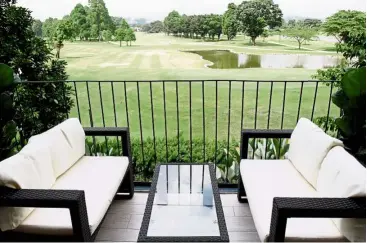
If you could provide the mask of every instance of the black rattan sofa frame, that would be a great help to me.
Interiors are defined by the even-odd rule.
[[[0,187],[0,207],[22,207],[45,208],[66,208],[70,210],[73,233],[71,236],[48,235],[40,235],[10,231],[0,232],[0,241],[86,241],[94,241],[96,236],[103,221],[92,235],[90,231],[86,207],[84,190],[55,190],[23,189],[17,190],[4,187]],[[129,165],[124,177],[115,195],[114,199],[130,199],[134,196],[133,169],[130,146],[130,137],[128,128],[105,127],[106,128],[94,127],[91,128],[84,128],[86,136],[112,136],[121,137],[122,147],[122,155],[128,157],[129,161]]]
[[[275,197],[273,200],[273,204],[269,234],[269,242],[283,242],[285,238],[286,227],[288,218],[366,218],[366,198],[306,198],[284,197]],[[241,131],[240,159],[247,159],[249,138],[290,138],[292,130],[260,130],[246,129]],[[238,183],[238,192],[237,194],[239,202],[247,202],[245,189],[242,182],[241,174],[240,172]]]

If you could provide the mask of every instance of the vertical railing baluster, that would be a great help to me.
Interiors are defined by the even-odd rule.
[[[242,91],[241,106],[241,128],[240,135],[243,129],[243,125],[244,113],[243,115],[244,111],[244,89],[245,83],[246,82],[242,81]]]
[[[257,117],[258,101],[258,97],[259,85],[259,81],[257,81],[256,84],[256,91],[255,106],[254,122],[254,129],[258,128],[257,127]],[[253,159],[255,154],[255,149],[253,149]],[[255,147],[256,142],[256,138],[253,139],[255,139],[254,146],[255,148],[256,146]]]
[[[157,159],[156,144],[155,130],[154,111],[153,98],[152,85],[152,81],[149,82],[150,88],[150,95],[151,109],[152,125],[153,142],[154,149],[155,163],[157,163]]]
[[[100,102],[101,109],[102,119],[103,127],[105,127],[105,122],[104,113],[103,102],[101,88],[101,83],[102,82],[98,81],[99,92]],[[105,135],[106,154],[108,154],[108,145],[107,138]]]
[[[269,129],[270,125],[270,118],[272,102],[273,88],[273,81],[271,81],[269,101],[268,114],[267,125],[267,129]],[[266,138],[265,141],[265,159],[268,159],[266,155],[267,153],[268,138]]]
[[[62,85],[63,101],[65,110],[67,105],[66,98],[65,86],[69,85],[66,83],[68,82],[63,81],[59,83]],[[67,118],[69,118],[69,113],[66,114]]]
[[[116,128],[118,123],[117,123],[116,106],[115,102],[114,85],[112,81],[110,82],[111,86],[112,100],[113,104],[114,120],[115,126]],[[120,137],[116,136],[117,146],[118,154],[120,154],[120,145],[119,138]]]
[[[284,84],[284,88],[283,99],[282,110],[281,125],[281,129],[283,129],[284,117],[285,104],[286,98],[286,91],[287,83],[285,80]]]
[[[283,129],[284,117],[285,104],[286,96],[286,91],[287,83],[285,80],[284,85],[283,101],[282,110],[281,126],[281,129]],[[280,159],[280,153],[282,141],[282,138],[279,138],[279,146],[278,151],[279,151],[278,155],[278,159]]]
[[[190,80],[189,85],[189,120],[189,128],[190,132],[189,130],[190,148],[190,160],[191,164],[193,162],[192,157],[192,85],[191,87],[192,83]],[[191,170],[191,166],[190,169]],[[191,171],[189,172],[191,173]]]
[[[328,104],[327,116],[324,130],[326,133],[328,124],[329,119],[330,111],[332,93],[333,87],[334,82],[331,82],[330,89],[329,99]]]
[[[255,106],[255,114],[254,119],[255,117],[254,121],[255,119],[254,124],[254,129],[258,128],[257,127],[257,116],[258,104],[259,88],[259,81],[257,81],[256,84],[256,91]]]
[[[93,117],[91,105],[90,94],[89,87],[89,83],[90,82],[86,81],[87,93],[88,100],[89,110],[90,126],[92,127],[94,126]],[[92,136],[94,147],[96,150],[96,145],[95,136]]]
[[[205,164],[206,160],[206,153],[205,155],[206,150],[206,146],[205,141],[206,141],[205,126],[205,96],[204,85],[204,81],[202,81],[202,106],[203,112],[202,110],[203,114],[203,157],[204,161],[203,161]],[[204,168],[203,169],[204,171]]]
[[[316,80],[316,84],[314,96],[313,104],[311,116],[311,121],[313,121],[313,119],[315,107],[317,96],[319,82],[317,81]]]
[[[142,123],[141,114],[140,97],[140,89],[139,82],[136,82],[137,88],[138,107],[139,117],[140,134],[141,144],[142,160],[144,165],[145,160],[144,155],[144,147],[143,134]]]
[[[218,144],[218,81],[215,81],[215,99],[216,103],[215,108],[215,173],[217,170],[217,165],[216,167],[217,162]]]
[[[229,167],[228,169],[229,162],[229,153],[230,135],[230,131],[231,113],[231,95],[232,83],[233,82],[229,81],[228,105],[228,118],[227,135],[227,148],[226,165],[226,181],[229,181],[228,176]]]
[[[165,87],[165,83],[164,81],[162,82],[163,88],[163,95],[164,111],[164,117],[165,131],[165,135],[166,151],[166,161],[168,164],[168,140],[167,135],[168,137],[167,132],[167,123],[166,106],[166,98]]]
[[[75,96],[76,100],[78,115],[79,120],[82,125],[82,122],[80,113],[80,109],[78,97],[78,94],[76,86],[76,82],[74,81],[73,80],[74,88]]]
[[[180,162],[180,131],[179,114],[179,94],[178,87],[178,83],[176,80],[176,110],[177,114],[176,112],[177,122],[177,153],[178,151],[177,158],[178,162]]]
[[[299,103],[298,108],[297,119],[296,124],[298,121],[300,116],[300,112],[302,99],[303,89],[304,83],[305,82],[301,81],[301,87],[300,92]]]

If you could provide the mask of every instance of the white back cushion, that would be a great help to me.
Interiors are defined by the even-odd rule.
[[[288,150],[287,158],[292,162],[295,167],[312,186],[316,189],[318,175],[321,164],[326,155],[332,147],[339,145],[341,146],[343,145],[341,141],[330,136],[323,132],[324,131],[309,120],[305,118],[301,118],[298,122],[291,136],[290,143],[289,152]]]
[[[344,150],[344,148],[337,146],[330,150],[330,151],[325,158],[322,163],[317,182],[317,190],[320,197],[366,197],[366,170],[354,157]],[[352,242],[357,241],[366,241],[366,219],[333,219],[334,223],[345,237]]]
[[[72,152],[70,155],[71,159],[75,161],[79,160],[81,157],[85,155],[85,135],[84,130],[82,126],[77,118],[71,118],[56,126],[59,127],[68,141],[72,148]]]
[[[52,161],[53,168],[55,177],[57,178],[61,175],[73,165],[77,161],[72,159],[72,148],[68,141],[62,132],[59,127],[55,127],[41,134],[31,137],[29,141],[29,145],[34,143],[37,145],[43,144],[41,145],[48,147],[51,153]]]
[[[0,186],[4,186],[9,187],[15,189],[34,189],[42,187],[42,183],[40,177],[34,164],[31,159],[20,154],[17,154],[9,158],[0,162]],[[10,230],[16,228],[33,210],[33,208],[7,207],[0,207],[0,229],[3,231]]]
[[[40,184],[40,189],[48,189],[52,187],[55,182],[56,178],[54,174],[54,170],[53,168],[51,152],[48,146],[43,143],[28,143],[18,154],[22,155],[26,158],[30,159],[32,161],[39,176],[41,185]]]

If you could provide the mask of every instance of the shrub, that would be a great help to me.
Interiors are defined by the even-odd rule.
[[[131,145],[132,158],[134,166],[135,181],[150,181],[153,175],[155,167],[157,163],[175,162],[192,163],[204,163],[204,144],[203,139],[192,139],[192,152],[191,150],[190,141],[184,138],[180,135],[179,152],[178,149],[178,141],[177,137],[167,138],[167,148],[166,146],[166,138],[157,138],[155,141],[155,150],[154,147],[154,140],[151,138],[147,138],[141,143],[139,138],[132,138]],[[89,137],[86,142],[87,146],[87,154],[98,156],[102,156],[106,155],[113,156],[118,156],[122,154],[120,139],[118,143],[116,138],[103,140],[105,139],[94,140]],[[233,162],[229,163],[226,163],[227,156],[222,155],[227,148],[227,140],[218,141],[216,146],[215,140],[205,140],[205,162],[217,162],[218,168],[221,169],[232,166]],[[238,149],[238,142],[232,141],[229,145],[231,151]],[[233,156],[228,156],[228,160],[232,160]],[[224,178],[221,178],[222,181],[229,181]],[[237,157],[235,165],[238,163]]]

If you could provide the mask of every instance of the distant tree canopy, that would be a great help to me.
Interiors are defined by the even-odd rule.
[[[239,29],[239,23],[237,18],[237,14],[236,9],[237,11],[237,7],[234,3],[230,3],[228,6],[228,8],[224,14],[222,20],[222,28],[223,34],[225,34],[226,35],[228,40],[230,40],[237,36],[236,35]]]
[[[288,28],[285,31],[284,29],[283,35],[284,35],[290,38],[295,39],[298,43],[298,49],[301,49],[302,44],[303,44],[307,41],[309,41],[314,37],[317,35],[317,29],[300,25]]]
[[[121,46],[121,42],[124,41],[125,41],[127,46],[130,44],[131,47],[131,42],[136,40],[136,37],[134,31],[129,25],[126,20],[122,18],[121,21],[120,25],[118,27],[115,32],[115,39],[119,41],[120,43],[120,48]]]
[[[271,29],[282,25],[282,18],[283,14],[278,5],[268,0],[257,0],[255,1],[245,1],[240,4],[237,9],[237,17],[240,23],[240,26],[242,30],[246,35],[250,36],[254,46],[256,43],[256,38],[263,34],[264,30],[267,26]]]
[[[142,31],[149,33],[157,33],[164,32],[164,27],[163,22],[158,20],[159,21],[155,21],[148,24],[144,24],[142,27]]]
[[[40,20],[36,20],[36,19],[33,21],[32,28],[33,31],[37,37],[42,37],[42,22]]]
[[[366,13],[359,11],[346,10],[342,10],[327,18],[325,22],[322,26],[324,32],[328,35],[335,37],[340,44],[347,35],[351,32],[357,33],[365,31],[366,25]]]

